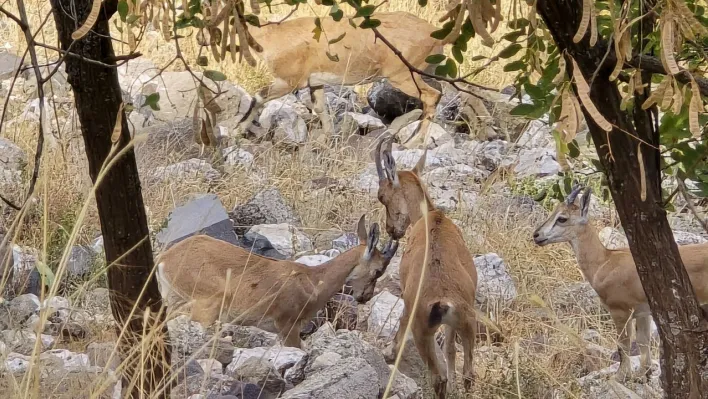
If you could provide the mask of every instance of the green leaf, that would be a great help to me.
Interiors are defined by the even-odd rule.
[[[343,18],[344,14],[343,12],[336,3],[331,7],[330,11],[330,15],[334,21],[339,21]]]
[[[510,115],[519,116],[525,116],[529,118],[537,118],[543,115],[546,110],[545,104],[524,104],[522,103],[513,108],[510,112]]]
[[[454,25],[452,22],[446,22],[441,29],[433,32],[429,35],[432,37],[439,40],[442,40],[451,32]]]
[[[429,64],[439,64],[445,60],[447,57],[443,54],[434,54],[429,56],[424,60]]]
[[[337,3],[333,0],[322,0],[322,4],[326,6],[332,6],[336,4]]]
[[[216,82],[218,81],[222,81],[226,80],[226,76],[222,73],[218,71],[211,70],[207,70],[205,71],[204,72],[204,76],[207,78],[212,80]]]
[[[345,32],[341,34],[341,35],[336,38],[329,40],[328,44],[329,42],[330,46],[331,44],[335,44],[342,40],[346,36],[346,32]]]
[[[369,17],[373,14],[376,9],[376,5],[367,5],[358,9],[355,15],[354,14],[354,18],[361,17]]]
[[[43,262],[38,260],[35,267],[47,286],[52,286],[54,282],[55,276],[52,270]]]
[[[426,7],[427,5],[427,0],[418,0],[418,3],[420,7]]]
[[[375,28],[381,25],[381,21],[376,19],[371,19],[367,16],[364,21],[358,26],[363,29],[368,29]]]
[[[315,27],[312,31],[313,35],[313,39],[319,42],[319,40],[321,36],[322,30],[320,26],[315,26]]]
[[[483,60],[488,58],[482,55],[478,55],[476,56],[472,56],[474,57],[470,58],[470,61],[478,61]]]
[[[126,0],[122,0],[118,2],[117,9],[119,15],[122,22],[126,22],[127,17],[129,8],[128,4]]]
[[[339,62],[339,58],[337,54],[332,54],[328,51],[326,51],[326,54],[329,59],[334,62]]]
[[[504,49],[498,54],[500,58],[505,59],[509,58],[515,55],[522,49],[522,45],[518,43],[514,43]]]
[[[503,38],[501,39],[512,42],[516,41],[519,37],[525,34],[525,30],[516,30],[518,31],[513,31],[508,33],[501,37]]]
[[[143,105],[143,106],[148,105],[152,110],[159,111],[160,109],[158,102],[159,104],[160,97],[159,93],[154,93],[147,96]]]
[[[203,56],[199,56],[197,60],[197,65],[202,66],[207,66],[208,64],[208,58],[209,57],[201,55]]]
[[[547,189],[543,189],[535,196],[533,198],[534,201],[539,202],[543,201],[547,196],[548,192]]]
[[[528,20],[524,18],[519,18],[511,21],[507,24],[509,28],[514,29],[518,29],[523,28],[529,25],[530,24]]]
[[[509,72],[524,70],[526,66],[526,63],[520,60],[510,63],[505,65],[502,71]]]
[[[444,77],[448,75],[447,66],[447,64],[442,64],[438,66],[437,66],[435,70],[435,75],[437,76]]]
[[[455,59],[459,64],[463,63],[464,59],[463,54],[460,48],[456,46],[453,46],[452,50],[452,54]]]
[[[473,26],[469,18],[467,18],[464,23],[461,30],[461,34],[468,37],[474,37],[475,35],[475,31]]]
[[[576,140],[574,138],[568,145],[569,152],[569,156],[574,159],[578,157],[580,155],[580,151],[579,146]]]
[[[256,27],[260,27],[261,25],[258,16],[257,16],[253,14],[249,14],[244,17],[245,21],[251,25]]]
[[[131,15],[129,16],[128,16],[126,21],[125,22],[130,25],[131,25],[135,22],[141,17],[137,15]]]
[[[545,92],[540,88],[538,86],[528,83],[524,85],[524,88],[526,92],[534,101],[538,100],[545,99],[546,95],[546,92]]]
[[[453,60],[449,58],[448,57],[446,64],[447,74],[452,78],[456,78],[457,76],[457,66]]]

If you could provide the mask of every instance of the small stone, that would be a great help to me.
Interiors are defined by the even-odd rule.
[[[292,257],[297,253],[313,250],[312,244],[309,238],[293,226],[288,224],[283,223],[281,224],[259,225],[253,227],[246,233],[245,237],[257,247],[263,247],[266,245],[273,248],[280,253],[287,257]]]
[[[327,256],[318,254],[316,255],[309,255],[300,257],[294,261],[311,267],[320,265],[327,262],[331,260],[331,258]]]
[[[388,341],[393,339],[399,327],[400,321],[405,307],[402,299],[393,295],[387,291],[383,291],[372,298],[367,304],[370,308],[370,313],[367,320],[368,331],[377,335],[377,337]]]

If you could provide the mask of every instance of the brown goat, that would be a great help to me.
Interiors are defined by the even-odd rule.
[[[591,189],[587,188],[580,199],[579,205],[574,204],[581,189],[578,185],[571,193],[535,231],[533,237],[536,244],[542,246],[554,243],[568,242],[575,252],[580,270],[585,278],[596,292],[613,319],[619,338],[620,365],[617,375],[617,380],[624,381],[631,377],[631,367],[628,355],[631,341],[630,331],[632,318],[636,320],[636,340],[640,350],[640,376],[644,376],[651,371],[650,333],[651,313],[645,293],[638,275],[632,254],[628,249],[609,250],[602,244],[595,229],[590,222],[588,217]],[[708,243],[679,246],[680,253],[697,297],[701,304],[708,303],[708,253]]]
[[[383,167],[381,160],[383,138],[379,143],[376,152],[376,162],[379,179],[378,199],[386,208],[386,230],[395,239],[401,238],[410,226],[407,242],[400,266],[401,289],[405,308],[393,346],[397,353],[405,337],[405,331],[410,318],[414,313],[414,320],[411,329],[416,347],[431,373],[436,395],[441,398],[454,389],[456,352],[455,339],[459,333],[464,349],[464,362],[463,373],[465,389],[470,390],[474,380],[473,355],[477,329],[474,305],[477,282],[476,267],[459,228],[441,211],[436,209],[419,177],[425,165],[425,152],[412,171],[396,172],[395,163],[390,150],[390,140],[383,154]],[[445,352],[447,372],[441,374],[441,366],[437,363],[435,333],[440,325],[445,325]],[[421,279],[422,284],[417,309],[412,309]],[[423,217],[421,203],[427,206],[426,221]]]
[[[286,346],[301,347],[299,333],[304,323],[310,320],[343,285],[351,286],[351,293],[359,302],[365,302],[372,298],[377,279],[382,275],[397,250],[398,242],[388,242],[383,251],[378,251],[379,229],[378,224],[373,223],[367,237],[364,215],[358,222],[359,245],[321,265],[312,267],[291,261],[272,259],[256,255],[245,249],[205,235],[194,236],[177,243],[158,257],[158,279],[161,295],[172,312],[181,310],[184,306],[191,305],[191,318],[208,328],[217,321],[255,326],[279,334]]]
[[[309,87],[315,111],[320,117],[325,133],[330,136],[335,132],[325,102],[324,85],[353,85],[369,83],[385,78],[395,87],[411,96],[420,98],[423,104],[423,121],[418,129],[426,135],[441,93],[423,81],[420,75],[411,72],[392,50],[376,37],[371,29],[353,28],[346,17],[339,21],[328,18],[321,19],[322,35],[319,41],[314,40],[312,30],[315,25],[315,17],[303,17],[279,23],[272,23],[259,27],[249,27],[249,32],[258,43],[262,45],[263,51],[258,54],[274,77],[275,81],[255,94],[250,110],[240,123],[248,128],[260,106],[269,100],[283,96],[297,89]],[[374,15],[382,24],[376,29],[400,51],[403,57],[418,69],[424,70],[430,67],[425,60],[429,55],[441,53],[445,42],[431,37],[431,33],[437,29],[429,23],[407,12],[382,13]],[[416,134],[415,139],[406,144],[411,146],[426,142]],[[342,38],[338,42],[329,44],[328,40]]]

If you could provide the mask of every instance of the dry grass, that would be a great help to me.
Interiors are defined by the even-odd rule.
[[[613,347],[614,330],[603,317],[588,315],[557,316],[550,307],[543,307],[538,298],[547,300],[558,287],[582,280],[571,252],[565,246],[535,247],[530,239],[534,227],[544,216],[543,210],[537,208],[527,213],[519,213],[517,205],[504,206],[497,188],[493,188],[481,194],[473,209],[461,209],[450,216],[460,221],[472,252],[476,254],[495,252],[505,260],[517,285],[519,297],[511,308],[496,309],[492,317],[502,328],[507,341],[500,347],[485,346],[477,351],[476,369],[479,376],[473,398],[543,397],[550,392],[572,383],[585,362],[583,343],[577,337],[585,327],[598,328],[604,346]],[[241,203],[266,186],[276,186],[302,219],[305,232],[312,236],[324,231],[349,231],[360,214],[367,213],[382,222],[382,208],[375,198],[346,187],[312,191],[311,180],[323,177],[346,179],[357,175],[368,163],[368,153],[356,154],[344,147],[336,147],[320,153],[304,150],[293,154],[273,148],[260,154],[251,169],[238,168],[225,171],[219,181],[210,183],[200,179],[159,183],[146,186],[143,191],[151,229],[157,231],[172,209],[188,200],[193,194],[208,191],[217,194],[227,208]],[[84,215],[81,209],[86,203],[91,187],[79,131],[56,128],[58,145],[45,153],[38,185],[39,203],[29,210],[15,243],[41,249],[43,260],[58,260],[71,242],[87,244],[100,232],[95,206],[91,199]],[[68,375],[39,383],[14,377],[0,379],[0,397],[99,397],[106,394],[95,384],[100,378]],[[267,83],[269,78],[262,67],[255,68],[229,62],[214,68],[225,72],[230,80],[252,92]],[[174,57],[174,44],[164,42],[161,37],[146,37],[137,49],[158,66],[164,65]],[[7,127],[0,135],[9,138],[32,155],[36,142],[36,124],[22,121]],[[437,0],[421,11],[414,0],[392,0],[383,5],[382,10],[413,10],[426,20],[435,21],[443,7]],[[514,77],[502,72],[503,64],[494,64],[475,77],[476,82],[500,88],[510,83]],[[24,40],[19,29],[7,28],[0,33],[15,52],[22,53]],[[37,26],[49,9],[48,1],[27,1],[33,26]],[[495,54],[502,47],[491,49],[483,47],[474,39],[466,56]],[[56,36],[51,18],[38,38],[45,43],[56,43]],[[327,8],[307,5],[301,8],[295,15],[325,15]],[[194,59],[197,49],[191,40],[183,40],[183,50],[187,59]],[[90,340],[115,340],[115,335],[92,331]],[[463,64],[462,72],[472,71],[485,61]],[[75,342],[68,346],[75,350],[82,350],[86,342]],[[274,7],[273,14],[283,14],[286,7]],[[40,51],[41,58],[52,59],[51,54]],[[503,26],[494,36],[505,34]],[[169,69],[182,69],[178,62]],[[505,11],[506,16],[513,12],[509,6]],[[20,113],[14,108],[11,118]],[[19,199],[21,193],[10,193]]]

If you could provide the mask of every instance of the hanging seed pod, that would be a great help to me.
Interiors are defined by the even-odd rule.
[[[612,132],[612,125],[596,108],[590,98],[590,89],[576,61],[571,57],[573,68],[573,77],[575,81],[579,98],[590,116],[598,126],[607,132]]]
[[[587,30],[590,24],[590,20],[592,13],[592,2],[595,0],[583,0],[583,8],[581,20],[575,35],[574,34],[573,41],[575,43],[579,43],[587,33]]]
[[[71,36],[73,40],[79,40],[89,33],[95,24],[98,18],[101,6],[102,0],[93,0],[92,6],[91,10],[84,23],[80,28],[73,32]]]

